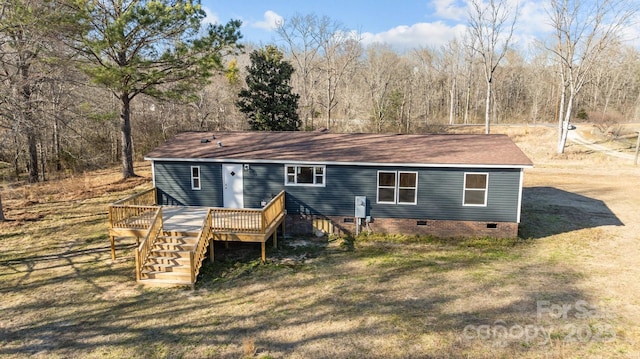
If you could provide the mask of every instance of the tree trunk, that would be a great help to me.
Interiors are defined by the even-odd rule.
[[[59,128],[58,110],[57,97],[56,100],[54,110],[53,133],[52,155],[54,159],[55,170],[59,173],[62,169],[61,156],[61,150]]]
[[[326,98],[327,104],[327,114],[326,129],[328,130],[330,129],[331,117],[331,88],[332,84],[330,76],[328,76],[327,81],[327,100]]]
[[[25,106],[23,115],[27,129],[27,142],[29,154],[29,183],[35,183],[39,181],[38,166],[37,137],[35,133],[35,126],[31,98],[32,91],[31,90],[31,85],[28,83],[29,79],[29,65],[24,65],[20,67],[21,77],[25,83],[22,87],[22,97]]]
[[[471,94],[471,68],[468,73],[467,87],[465,99],[464,121],[464,125],[468,124],[469,111]]]
[[[41,142],[38,144],[39,150],[40,160],[41,172],[42,182],[43,182],[47,181],[46,176],[46,155],[44,146]]]
[[[28,169],[29,173],[29,177],[28,179],[29,183],[35,183],[39,181],[38,164],[38,157],[37,144],[36,137],[31,128],[27,129],[27,136],[29,156]]]
[[[2,201],[2,200],[0,195],[0,222],[1,222],[6,220],[3,212]]]
[[[450,90],[449,89],[450,94],[450,98],[449,117],[449,125],[453,125],[454,123],[454,115],[455,103],[454,103],[456,95],[456,81],[455,77],[452,81],[452,84]]]
[[[130,102],[131,100],[128,93],[123,93],[120,98],[122,107],[120,116],[121,120],[121,125],[122,145],[121,149],[122,161],[122,174],[124,179],[136,176],[134,171],[133,160],[133,154],[131,130],[130,115]]]
[[[485,105],[485,134],[489,134],[490,132],[490,116],[492,89],[492,81],[488,79],[487,84],[486,96]]]
[[[556,114],[558,123],[558,134],[557,153],[561,155],[564,151],[564,145],[562,144],[563,140],[563,134],[564,130],[563,129],[564,109],[566,97],[566,86],[564,85],[565,81],[563,76],[561,75],[562,82],[560,91],[559,98],[556,110]]]
[[[20,175],[20,168],[19,164],[20,154],[20,147],[18,141],[18,136],[14,135],[14,141],[15,155],[13,159],[15,178],[16,181],[19,181]]]
[[[564,151],[566,144],[568,132],[568,127],[571,116],[572,111],[571,111],[573,103],[573,99],[574,95],[570,93],[565,112],[564,113],[564,119],[561,120],[561,133],[560,140],[558,144],[557,153],[560,154],[564,153]]]

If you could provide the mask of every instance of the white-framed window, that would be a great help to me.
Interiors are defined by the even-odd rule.
[[[318,186],[325,187],[326,171],[326,166],[310,165],[285,165],[285,185],[290,186]]]
[[[191,166],[191,186],[192,190],[200,190],[201,188],[200,166]]]
[[[377,203],[386,204],[417,204],[417,196],[418,176],[418,172],[392,171],[378,171],[377,178]]]
[[[463,206],[487,206],[488,184],[488,173],[464,173]]]

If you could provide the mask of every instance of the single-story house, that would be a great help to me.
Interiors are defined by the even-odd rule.
[[[286,191],[286,233],[356,233],[360,231],[413,234],[430,234],[438,236],[475,236],[516,237],[520,220],[524,169],[532,167],[532,161],[505,135],[445,134],[379,134],[312,132],[187,132],[178,135],[150,152],[145,158],[152,162],[153,180],[159,204],[237,208],[260,208],[280,191]]]

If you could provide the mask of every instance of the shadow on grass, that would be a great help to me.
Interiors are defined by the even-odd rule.
[[[30,263],[37,264],[42,262],[55,261],[62,259],[71,258],[95,254],[106,253],[106,252],[110,253],[111,249],[110,245],[105,247],[96,247],[84,249],[72,250],[54,254],[33,256],[26,256],[0,260],[0,266],[5,265],[14,265]],[[121,250],[134,248],[136,244],[118,244],[114,246],[116,250]]]
[[[536,312],[536,301],[540,299],[563,301],[581,299],[584,295],[573,282],[578,277],[568,268],[552,268],[546,263],[518,264],[516,255],[522,248],[518,242],[490,245],[479,241],[411,242],[351,241],[349,246],[299,239],[282,241],[280,250],[270,249],[267,264],[260,264],[258,244],[231,243],[227,250],[222,242],[216,245],[216,263],[204,265],[196,292],[171,289],[147,289],[136,286],[130,272],[122,271],[114,279],[131,285],[128,293],[107,301],[103,294],[113,273],[105,264],[67,261],[71,273],[47,279],[26,279],[12,290],[26,297],[58,287],[56,296],[43,295],[34,300],[15,301],[2,307],[7,317],[19,316],[19,324],[10,322],[1,329],[0,355],[32,355],[85,356],[108,352],[107,357],[176,357],[192,355],[235,359],[242,355],[242,342],[246,337],[254,340],[259,351],[277,357],[296,355],[303,357],[421,357],[462,356],[465,351],[477,354],[477,341],[461,341],[463,329],[469,326],[492,325],[498,320],[521,325],[529,324]],[[523,287],[524,295],[507,301],[490,299],[508,294],[500,289],[506,285]],[[61,254],[57,258],[69,260],[86,253],[101,253],[108,248]],[[562,285],[551,288],[539,280],[549,276],[563,278]],[[97,284],[68,288],[73,280],[89,280]],[[527,349],[517,340],[508,353],[524,353]],[[49,255],[35,258],[19,258],[20,262],[53,260]],[[286,258],[303,258],[298,265],[282,264]],[[436,346],[421,345],[426,338],[439,338]],[[487,269],[502,262],[513,263],[502,270]],[[486,303],[475,305],[468,297],[486,298]],[[487,299],[487,293],[496,293]]]
[[[441,239],[429,237],[338,239],[333,241],[302,238],[282,239],[278,250],[267,244],[268,262],[261,264],[259,243],[215,243],[215,263],[205,262],[195,292],[172,289],[151,289],[137,286],[131,260],[113,264],[108,258],[109,246],[65,250],[50,255],[22,256],[0,261],[0,275],[6,285],[0,292],[9,299],[2,306],[4,316],[10,320],[0,327],[0,356],[26,356],[35,355],[69,357],[202,357],[241,358],[243,338],[255,340],[258,351],[276,357],[463,357],[479,357],[478,345],[493,346],[493,342],[464,341],[463,330],[469,326],[493,325],[497,320],[525,326],[535,320],[536,303],[540,298],[560,303],[575,301],[585,296],[574,282],[582,278],[571,269],[543,262],[519,263],[520,256],[530,242],[513,240],[497,241],[486,239]],[[509,344],[505,357],[523,354],[529,349],[517,341]],[[78,240],[57,238],[54,248],[74,248]],[[517,289],[525,294],[507,300],[506,286]],[[131,245],[118,245],[123,250]]]
[[[603,201],[552,187],[529,187],[523,189],[522,212],[522,221],[520,227],[520,238],[541,238],[582,229],[593,228],[607,225],[620,226],[624,225]]]

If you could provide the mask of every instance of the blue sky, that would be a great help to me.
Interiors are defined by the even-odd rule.
[[[442,46],[455,37],[461,35],[465,32],[467,12],[466,1],[458,0],[344,0],[340,1],[334,0],[313,1],[307,0],[272,0],[268,1],[248,0],[229,1],[209,0],[202,0],[202,4],[206,11],[211,22],[225,23],[231,19],[239,19],[243,21],[242,31],[244,40],[260,44],[268,43],[277,38],[273,28],[277,20],[289,18],[297,13],[302,15],[313,14],[320,16],[325,15],[341,23],[348,29],[360,32],[363,36],[363,44],[375,42],[387,43],[399,50],[404,50],[419,47],[435,47]],[[535,36],[543,36],[551,29],[544,24],[545,12],[541,1],[520,0],[521,9],[518,30],[514,40],[523,44],[529,43]]]

